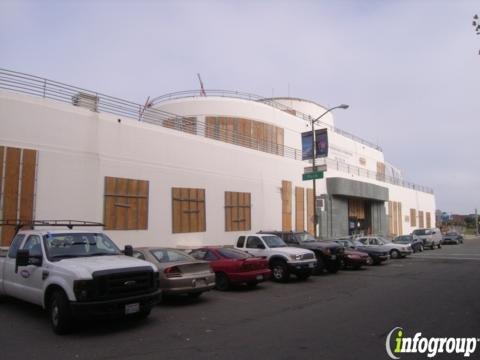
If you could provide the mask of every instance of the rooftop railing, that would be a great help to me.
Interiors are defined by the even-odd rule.
[[[221,141],[296,160],[302,161],[302,150],[283,145],[260,140],[233,132],[210,126],[199,116],[193,116],[183,117],[151,107],[146,108],[142,105],[126,100],[35,76],[8,70],[0,69],[0,89],[12,91],[54,100],[81,107],[85,107],[95,112],[102,112],[118,116],[122,116],[195,135]],[[432,189],[405,181],[399,178],[391,177],[330,159],[322,159],[329,168],[348,173],[428,193],[433,193]],[[186,91],[155,98],[155,102],[169,99],[191,96],[192,91]],[[262,100],[250,94],[237,92],[222,91],[223,96],[235,94],[235,97],[258,101]],[[275,107],[282,105],[273,100],[263,100],[274,103]],[[282,110],[289,109],[285,106]]]
[[[303,120],[309,123],[312,119],[312,117],[299,111],[285,105],[271,98],[267,98],[253,94],[244,92],[225,90],[204,90],[204,94],[202,94],[197,90],[186,90],[167,94],[156,97],[150,102],[152,106],[156,104],[171,100],[195,97],[206,97],[210,96],[235,98],[252,101],[260,102],[286,112]],[[320,120],[316,122],[322,125],[330,130],[350,139],[382,152],[382,148],[376,144],[361,138],[355,135],[326,123]]]

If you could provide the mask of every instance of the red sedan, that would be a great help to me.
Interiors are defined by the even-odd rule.
[[[228,289],[233,284],[246,284],[250,287],[254,287],[260,282],[267,280],[271,276],[271,271],[268,267],[268,263],[267,259],[255,257],[242,251],[236,249],[220,247],[205,247],[191,251],[190,255],[197,259],[209,261],[211,267],[215,273],[216,277],[216,288],[223,291]]]

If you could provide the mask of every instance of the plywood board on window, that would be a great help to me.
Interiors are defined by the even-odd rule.
[[[36,165],[37,152],[34,150],[23,149],[22,166],[21,196],[20,201],[20,219],[23,221],[29,221],[33,220],[33,214],[34,192],[35,185]]]
[[[422,211],[418,211],[419,221],[419,226],[420,228],[424,228],[424,212]]]
[[[410,209],[410,226],[415,227],[417,226],[417,222],[416,209]]]
[[[19,188],[20,167],[21,149],[15,148],[6,148],[6,153],[5,176],[4,183],[3,206],[3,218],[10,220],[17,220]],[[8,226],[1,227],[2,235],[2,244],[9,244],[15,233],[15,228]]]
[[[427,228],[431,228],[432,227],[431,224],[431,214],[430,212],[426,212],[426,226]]]
[[[302,187],[296,187],[295,190],[295,205],[296,203],[295,212],[295,219],[296,217],[295,227],[296,231],[303,231],[305,230],[304,225],[304,188]]]
[[[397,227],[398,225],[397,231],[397,235],[402,235],[403,233],[402,214],[402,206],[401,202],[397,202]]]
[[[106,230],[138,230],[147,229],[148,225],[148,181],[143,180],[109,177],[105,177],[104,215],[104,225]]]
[[[282,182],[282,194],[281,192],[282,198],[282,231],[292,231],[292,203],[291,199],[292,195],[292,182],[284,180]]]

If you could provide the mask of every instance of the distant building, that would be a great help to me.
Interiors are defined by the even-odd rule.
[[[324,178],[317,181],[315,204],[311,181],[302,181],[302,175],[310,163],[302,160],[301,133],[309,130],[308,120],[322,114],[327,108],[308,100],[291,98],[266,99],[243,93],[223,91],[201,93],[187,91],[159,97],[145,106],[31,76],[3,70],[4,82],[0,84],[0,168],[5,170],[2,179],[1,218],[74,219],[104,222],[106,231],[120,244],[147,245],[165,245],[187,247],[209,244],[232,244],[241,233],[265,229],[304,230],[314,233],[313,206],[317,207],[319,218],[318,232],[323,238],[339,237],[354,233],[370,233],[393,235],[409,233],[415,228],[434,226],[435,198],[432,189],[405,181],[400,170],[386,162],[381,148],[335,127],[333,115],[329,113],[317,127],[328,129],[329,146],[328,157],[316,161],[327,168]],[[1,243],[9,244],[12,231],[3,229]]]

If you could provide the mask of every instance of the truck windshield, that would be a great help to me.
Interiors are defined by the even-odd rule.
[[[313,236],[308,233],[298,233],[300,234],[295,234],[295,237],[301,242],[315,242],[316,240]]]
[[[263,239],[269,248],[285,247],[287,246],[283,240],[277,236],[271,235],[273,236],[263,236]]]
[[[67,258],[98,256],[109,255],[120,255],[121,253],[119,249],[105,234],[99,233],[56,233],[54,234],[50,233],[44,236],[44,243],[48,260],[55,261]]]

